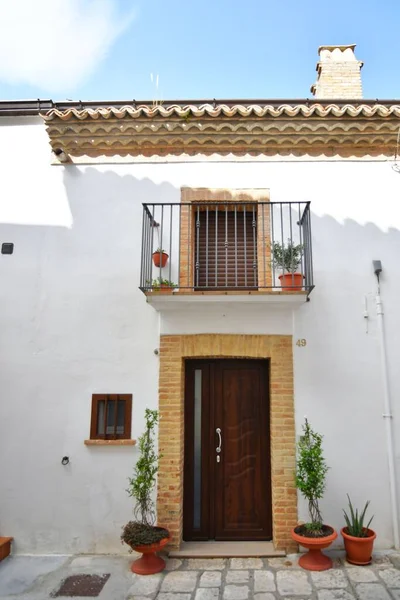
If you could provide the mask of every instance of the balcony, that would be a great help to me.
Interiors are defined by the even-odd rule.
[[[143,204],[142,242],[140,288],[155,308],[178,302],[214,302],[222,301],[300,303],[306,301],[314,286],[313,276],[310,202],[224,202],[192,202],[153,204]]]

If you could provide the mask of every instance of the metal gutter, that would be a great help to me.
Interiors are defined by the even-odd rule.
[[[0,116],[31,116],[38,115],[44,111],[46,112],[55,107],[55,106],[52,100],[39,100],[28,100],[6,101],[0,101]]]
[[[330,104],[334,104],[341,107],[349,104],[353,106],[379,104],[385,106],[400,105],[400,99],[345,99],[317,99],[313,98],[291,99],[195,99],[156,101],[130,99],[126,100],[92,101],[67,101],[55,102],[50,99],[0,101],[0,116],[33,116],[45,113],[52,109],[67,110],[72,108],[85,109],[90,108],[94,109],[100,108],[142,105],[146,106],[161,105],[165,106],[176,105],[180,106],[209,104],[217,106],[223,104],[228,106],[241,105],[280,106],[284,104],[289,105],[300,105],[309,106],[315,104],[326,106]]]

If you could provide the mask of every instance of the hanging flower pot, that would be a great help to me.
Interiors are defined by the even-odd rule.
[[[159,248],[152,254],[152,255],[154,266],[163,268],[166,266],[169,256],[163,249]]]

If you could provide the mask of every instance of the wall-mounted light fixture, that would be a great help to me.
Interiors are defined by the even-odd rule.
[[[1,253],[4,254],[9,255],[13,254],[14,246],[14,244],[12,243],[2,243],[1,248]]]
[[[382,270],[382,264],[380,260],[373,260],[373,265],[374,273],[378,278]]]

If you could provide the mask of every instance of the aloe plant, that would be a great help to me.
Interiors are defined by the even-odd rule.
[[[364,521],[365,517],[370,501],[367,501],[361,513],[359,515],[358,509],[354,509],[352,503],[348,494],[347,495],[348,500],[349,504],[350,514],[349,516],[343,508],[343,511],[346,523],[348,535],[355,537],[361,538],[368,537],[368,530],[371,523],[374,517],[372,516],[367,525],[364,525]]]

